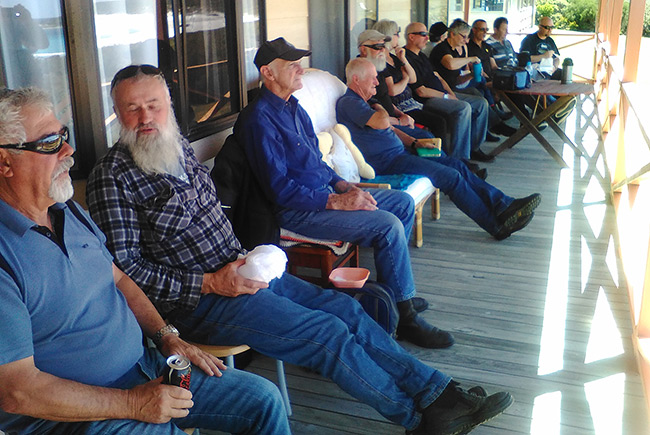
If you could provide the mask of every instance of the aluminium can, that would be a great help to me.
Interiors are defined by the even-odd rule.
[[[172,355],[167,358],[167,365],[163,377],[163,384],[173,385],[190,390],[191,370],[191,365],[190,361],[187,357],[180,355]]]

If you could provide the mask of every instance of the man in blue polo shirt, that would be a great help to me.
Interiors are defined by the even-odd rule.
[[[379,174],[397,174],[404,173],[424,175],[430,178],[433,184],[439,187],[466,214],[485,230],[500,241],[526,226],[532,219],[534,209],[538,206],[542,197],[538,194],[515,200],[471,173],[461,161],[450,157],[426,158],[415,156],[405,149],[405,145],[411,146],[413,144],[403,144],[393,130],[387,112],[380,107],[371,107],[367,101],[376,93],[375,88],[378,82],[376,69],[370,61],[364,58],[357,58],[350,61],[346,68],[348,91],[337,101],[337,120],[349,129],[354,142],[360,149],[367,160]]]
[[[67,143],[68,131],[57,119],[47,96],[40,90],[29,88],[15,91],[0,90],[0,289],[0,331],[0,430],[10,433],[49,434],[184,434],[178,427],[200,427],[236,433],[290,434],[284,405],[276,387],[263,378],[233,369],[227,370],[220,360],[181,340],[175,330],[165,323],[139,287],[112,263],[112,257],[104,245],[105,237],[85,212],[69,199],[74,193],[68,171],[73,165],[73,148]],[[165,359],[170,354],[186,355],[194,364],[190,390],[160,383]],[[143,332],[157,344],[158,349],[143,347]]]

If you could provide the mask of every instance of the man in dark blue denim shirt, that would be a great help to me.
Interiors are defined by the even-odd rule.
[[[448,347],[454,343],[451,335],[428,324],[415,313],[412,298],[416,295],[408,250],[409,234],[413,224],[414,207],[412,198],[404,192],[378,189],[362,190],[339,177],[322,161],[311,119],[292,94],[302,87],[301,77],[304,72],[298,61],[309,51],[295,49],[282,38],[263,44],[256,56],[255,62],[260,71],[264,85],[257,100],[242,111],[233,130],[238,142],[244,145],[251,166],[270,199],[278,205],[277,217],[281,227],[313,238],[342,240],[374,248],[378,280],[389,285],[401,313],[397,331],[398,337],[428,348]]]

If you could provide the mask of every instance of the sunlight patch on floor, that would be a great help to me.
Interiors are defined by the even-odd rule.
[[[596,435],[622,435],[622,427],[623,409],[625,401],[624,397],[625,383],[626,378],[624,373],[620,373],[585,384],[585,393],[589,406],[594,425]]]
[[[624,353],[621,335],[611,311],[611,309],[603,288],[600,287],[594,315],[592,320],[585,358],[585,364],[617,356]]]
[[[557,391],[535,397],[533,408],[530,435],[538,435],[559,434],[561,421],[561,407],[562,393]]]

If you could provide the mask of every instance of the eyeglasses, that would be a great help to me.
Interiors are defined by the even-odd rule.
[[[111,82],[111,92],[118,83],[124,80],[134,77],[140,73],[151,76],[160,76],[164,78],[164,76],[161,70],[154,66],[146,64],[140,65],[131,65],[124,68],[117,72]]]
[[[365,45],[365,44],[362,46],[370,48],[374,50],[379,51],[383,50],[385,48],[385,44],[377,43],[378,44]]]
[[[401,32],[401,28],[397,28],[399,29],[394,33],[395,36],[399,36],[399,35]]]
[[[489,31],[489,28],[487,27],[483,28],[475,28],[472,30],[476,31],[487,32]]]
[[[427,32],[421,31],[419,32],[412,32],[408,34],[412,34],[422,36],[429,36],[429,33]]]
[[[554,26],[541,25],[540,23],[540,27],[541,27],[547,30],[551,30],[554,29]]]
[[[69,131],[68,127],[64,126],[59,133],[52,134],[32,142],[28,142],[20,144],[6,144],[0,145],[0,148],[13,149],[22,149],[42,154],[54,154],[59,152],[65,142],[68,142],[69,138]]]
[[[460,34],[459,32],[459,36],[463,37],[463,39],[468,40],[469,38],[469,33],[465,35],[464,34]]]

